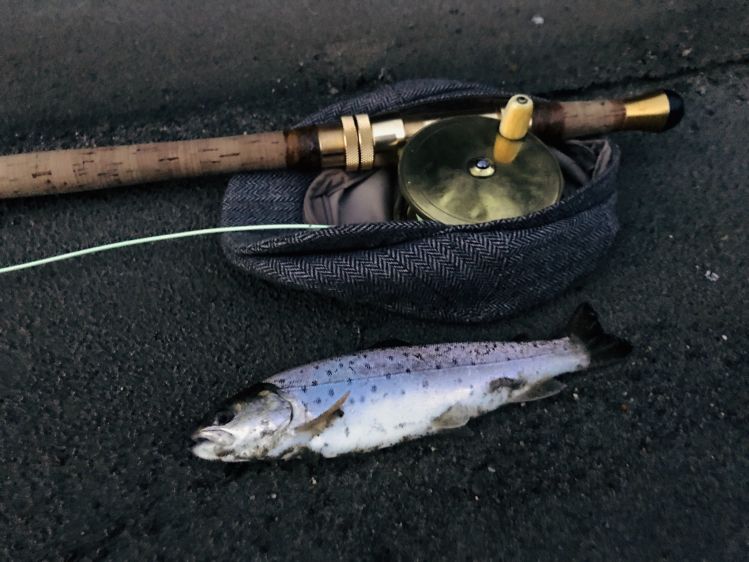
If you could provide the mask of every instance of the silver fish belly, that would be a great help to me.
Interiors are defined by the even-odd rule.
[[[565,387],[553,377],[588,368],[597,359],[614,359],[627,354],[630,348],[623,340],[604,334],[592,310],[586,310],[584,315],[578,311],[571,325],[571,335],[557,340],[516,343],[487,342],[446,344],[373,350],[321,361],[283,372],[266,379],[259,394],[267,404],[259,408],[253,399],[234,401],[230,407],[231,422],[201,428],[195,437],[202,440],[192,451],[202,458],[235,461],[263,458],[291,458],[305,449],[330,457],[382,448],[447,429],[462,426],[472,418],[509,403],[534,400],[555,394]],[[251,427],[263,426],[266,430],[249,434]],[[250,416],[248,409],[253,403],[256,411]]]

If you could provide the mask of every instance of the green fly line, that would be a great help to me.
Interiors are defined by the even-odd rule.
[[[328,228],[328,225],[306,224],[275,224],[271,225],[255,225],[220,227],[178,232],[126,240],[70,252],[6,267],[0,268],[0,274],[4,274],[97,253],[109,251],[134,246],[160,242],[177,239],[210,235],[228,233],[277,230],[311,230]]]

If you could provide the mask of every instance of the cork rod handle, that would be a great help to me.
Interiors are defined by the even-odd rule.
[[[179,178],[230,173],[250,169],[270,169],[286,167],[289,156],[287,137],[282,131],[220,138],[53,151],[4,156],[0,157],[0,198],[8,198],[92,190],[110,187],[154,182]]]

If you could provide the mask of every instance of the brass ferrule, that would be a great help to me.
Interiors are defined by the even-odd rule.
[[[344,167],[346,163],[345,154],[345,145],[342,125],[327,125],[318,127],[318,141],[320,152],[321,165],[323,168],[338,167]]]
[[[625,116],[622,129],[633,129],[659,132],[665,129],[671,112],[671,106],[667,92],[660,92],[655,94],[647,94],[629,99],[623,101],[625,112]]]

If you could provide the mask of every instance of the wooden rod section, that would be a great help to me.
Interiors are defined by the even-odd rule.
[[[82,191],[184,178],[258,170],[296,168],[344,167],[349,170],[365,169],[392,161],[396,150],[418,131],[446,115],[439,113],[431,117],[393,116],[367,118],[366,114],[342,118],[340,123],[281,132],[270,132],[228,137],[119,146],[52,151],[0,156],[0,199]],[[609,100],[535,103],[532,120],[532,130],[537,136],[550,141],[601,134],[622,130],[663,131],[677,124],[683,114],[683,101],[675,92],[662,91],[626,100]],[[492,112],[485,113],[487,100],[475,101],[473,113],[501,119],[499,107],[507,101],[494,99]],[[451,114],[471,113],[464,109]],[[356,155],[366,155],[361,162]]]

